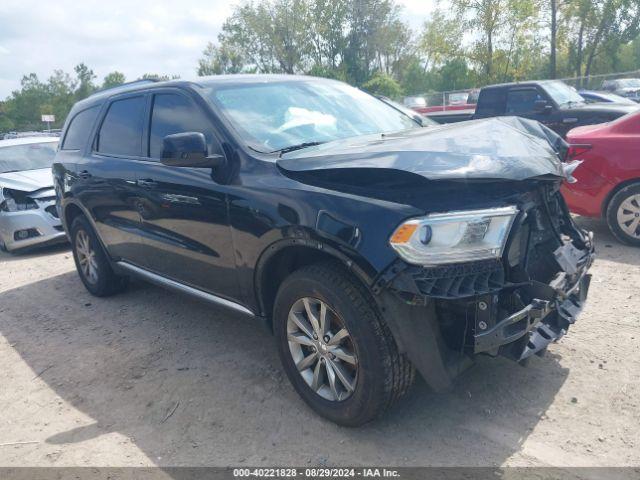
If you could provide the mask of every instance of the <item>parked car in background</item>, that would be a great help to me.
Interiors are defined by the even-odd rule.
[[[427,106],[427,103],[425,98],[421,96],[409,96],[404,98],[403,103],[406,107],[414,110],[419,111],[417,109],[423,108]]]
[[[435,391],[444,391],[477,355],[504,356],[518,362],[543,354],[548,345],[566,333],[586,298],[593,252],[591,236],[573,223],[559,190],[565,172],[559,158],[567,144],[539,124],[516,118],[491,119],[445,128],[423,128],[410,116],[357,89],[334,80],[292,76],[230,75],[187,81],[135,84],[101,92],[76,104],[69,115],[53,169],[60,212],[71,242],[79,277],[89,292],[101,297],[122,291],[128,276],[136,276],[262,320],[272,329],[284,369],[295,390],[316,412],[340,424],[357,426],[381,414],[410,388],[416,368]]]
[[[55,205],[55,195],[51,170],[58,141],[58,137],[43,137],[26,137],[9,140],[0,140],[0,249],[12,251],[32,246],[67,241]]]
[[[640,102],[640,78],[625,78],[621,79],[605,80],[600,89],[614,93],[623,97],[628,98],[636,102]]]
[[[475,113],[471,118],[476,119],[502,115],[513,115],[538,121],[563,137],[571,129],[578,126],[596,124],[610,121],[637,110],[636,105],[600,104],[588,104],[575,90],[561,81],[556,80],[501,84],[482,88]]]
[[[562,191],[571,210],[580,215],[604,218],[613,234],[623,242],[640,247],[640,111],[608,123],[597,125],[580,127],[572,130],[567,134],[567,140],[571,145],[568,157],[584,161],[573,173],[577,183],[564,183]]]
[[[613,103],[631,105],[635,105],[636,102],[628,98],[626,98],[616,94],[604,91],[597,91],[581,90],[577,93],[588,103]]]
[[[438,123],[424,115],[401,104],[392,100],[387,97],[381,96],[375,96],[380,100],[400,112],[410,117],[420,124],[423,127],[439,125]]]

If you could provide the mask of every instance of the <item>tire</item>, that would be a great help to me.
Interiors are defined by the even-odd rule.
[[[73,220],[70,231],[70,237],[74,260],[80,278],[87,290],[93,295],[99,297],[111,296],[124,290],[128,283],[128,277],[119,276],[115,274],[101,245],[92,227],[84,216],[80,215]],[[91,260],[87,259],[87,251],[92,254]],[[87,270],[87,263],[91,264],[90,274]]]
[[[634,183],[623,188],[612,197],[607,207],[606,214],[606,219],[609,229],[616,238],[622,242],[633,246],[640,247],[640,183]],[[630,233],[630,229],[635,229],[635,234]]]
[[[354,279],[337,263],[320,263],[301,268],[285,279],[277,292],[273,317],[278,352],[286,373],[294,388],[307,404],[320,415],[338,424],[346,426],[360,426],[378,417],[407,392],[414,380],[415,370],[406,357],[398,352],[395,340],[366,289]],[[289,341],[293,336],[306,342],[310,335],[305,335],[297,322],[289,319],[290,313],[298,319],[309,319],[307,308],[315,309],[314,316],[320,322],[323,302],[328,333],[324,338],[327,342],[313,346],[297,344],[301,340]],[[313,366],[300,372],[295,364],[300,365],[315,351],[318,359],[314,360]],[[319,382],[314,385],[316,369],[321,373],[317,376],[323,380],[323,387],[316,388]],[[335,342],[340,335],[335,334],[345,328],[349,335]],[[329,367],[335,374],[335,387],[330,380]],[[344,386],[348,383],[352,386],[352,391]],[[340,380],[348,376],[346,384]],[[306,328],[314,326],[307,321]]]

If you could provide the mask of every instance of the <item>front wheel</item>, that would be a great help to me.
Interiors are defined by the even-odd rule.
[[[278,292],[274,310],[274,328],[280,357],[288,377],[296,390],[308,405],[321,415],[341,425],[352,426],[362,425],[380,415],[408,390],[414,380],[414,369],[406,357],[398,352],[394,339],[367,291],[337,264],[328,263],[308,266],[298,270],[285,279]]]
[[[636,183],[623,188],[614,195],[609,203],[606,213],[606,218],[609,228],[615,237],[623,242],[633,246],[640,246],[640,183]]]

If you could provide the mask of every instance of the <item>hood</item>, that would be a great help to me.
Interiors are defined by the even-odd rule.
[[[496,117],[416,129],[395,134],[358,137],[336,141],[284,154],[276,163],[285,171],[300,172],[345,169],[362,169],[391,170],[407,172],[432,180],[522,180],[537,177],[551,176],[561,178],[563,174],[559,154],[563,157],[566,151],[566,143],[555,133],[537,122],[516,117]]]
[[[26,192],[30,192],[46,188],[53,188],[53,176],[50,168],[43,168],[43,169],[20,171],[20,172],[0,173],[0,187],[3,187]]]
[[[606,102],[598,103],[583,104],[567,107],[567,110],[577,110],[586,112],[603,113],[617,113],[621,115],[637,111],[640,107],[636,105],[622,103]]]

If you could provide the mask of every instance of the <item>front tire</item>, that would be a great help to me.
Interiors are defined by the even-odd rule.
[[[606,213],[606,219],[610,230],[615,237],[622,242],[633,246],[640,247],[640,183],[634,183],[623,188],[612,197],[608,205]]]
[[[81,280],[86,288],[92,295],[100,297],[110,296],[125,290],[129,278],[116,275],[113,270],[103,249],[92,227],[84,216],[78,216],[73,220],[70,231],[70,236],[74,260]]]
[[[395,341],[368,292],[337,263],[322,263],[308,266],[296,271],[284,280],[277,294],[274,310],[274,328],[279,354],[286,373],[293,386],[306,403],[320,415],[336,423],[347,426],[359,426],[379,416],[407,391],[413,382],[415,370],[406,357],[398,352]]]

